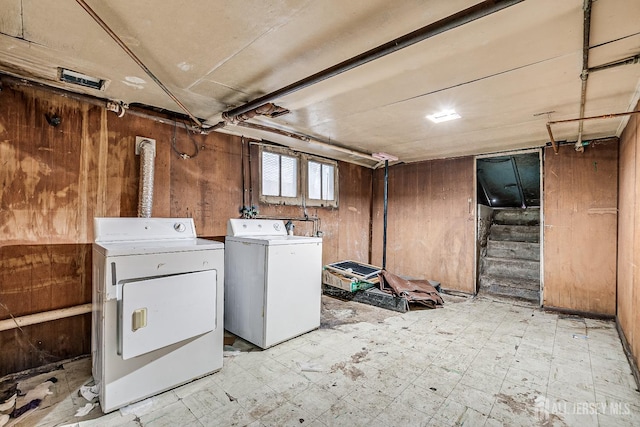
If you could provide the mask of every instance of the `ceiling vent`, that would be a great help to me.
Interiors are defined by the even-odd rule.
[[[67,69],[63,68],[59,68],[59,77],[61,81],[68,83],[90,88],[99,90],[103,90],[105,85],[105,80],[90,76]]]

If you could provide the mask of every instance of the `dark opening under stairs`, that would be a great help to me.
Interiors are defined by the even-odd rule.
[[[489,232],[486,248],[482,248],[480,267],[480,292],[502,296],[519,298],[538,303],[540,299],[540,212],[538,208],[523,209],[515,208],[495,210]]]

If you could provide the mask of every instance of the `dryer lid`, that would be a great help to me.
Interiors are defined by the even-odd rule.
[[[108,243],[138,241],[179,240],[190,240],[196,238],[196,232],[193,218],[94,218],[94,234],[96,243]]]

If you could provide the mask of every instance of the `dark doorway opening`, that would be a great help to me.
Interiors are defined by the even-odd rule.
[[[537,150],[533,152],[518,153],[477,158],[476,163],[478,216],[477,221],[477,292],[529,300],[538,304],[541,300],[540,260],[541,210],[541,152]]]

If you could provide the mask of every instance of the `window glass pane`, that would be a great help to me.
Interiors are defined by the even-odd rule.
[[[280,179],[280,155],[262,151],[262,194],[268,196],[280,196],[280,187],[279,183]]]
[[[308,195],[309,199],[321,199],[321,164],[316,162],[308,161]]]
[[[286,197],[297,197],[297,159],[292,157],[281,156],[281,196]]]
[[[322,164],[322,200],[334,200],[334,166],[325,164]]]

